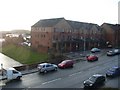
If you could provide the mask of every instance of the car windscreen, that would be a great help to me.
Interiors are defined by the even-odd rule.
[[[110,71],[114,72],[116,69],[117,68],[112,68],[108,71]]]
[[[45,65],[43,65],[39,64],[38,67],[43,68],[41,67],[45,67]]]
[[[67,62],[65,61],[60,62],[63,64],[64,64]]]
[[[93,76],[89,78],[90,81],[95,82],[96,81],[96,77],[94,76]]]

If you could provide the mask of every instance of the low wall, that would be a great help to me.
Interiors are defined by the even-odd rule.
[[[32,64],[30,65],[25,65],[13,67],[14,68],[19,71],[28,70],[30,70],[38,67],[36,66],[39,64]]]
[[[27,65],[25,65],[13,67],[14,68],[19,71],[28,70],[34,69],[38,67],[36,66],[41,63],[43,63],[45,62],[42,62],[33,64]],[[53,63],[57,65],[59,63],[64,60],[65,60],[65,57],[63,58],[52,59],[45,63],[48,63]]]

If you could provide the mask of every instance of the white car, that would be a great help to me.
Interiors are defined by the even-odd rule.
[[[39,66],[37,67],[39,72],[41,73],[44,72],[42,73],[47,73],[49,71],[57,71],[58,68],[57,65],[48,63],[42,63],[37,65]]]
[[[91,51],[92,53],[99,52],[100,52],[100,49],[96,48],[92,48]]]
[[[111,56],[118,55],[120,54],[120,49],[115,49],[111,50],[107,52],[107,56]]]

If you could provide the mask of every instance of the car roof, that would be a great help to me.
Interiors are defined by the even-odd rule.
[[[91,48],[94,49],[99,49],[97,48]]]
[[[91,54],[88,56],[95,56],[97,55]]]
[[[65,62],[72,61],[74,60],[64,60]]]
[[[104,75],[99,74],[95,74],[92,76],[96,77],[100,77]]]
[[[51,63],[40,63],[42,64],[38,64],[41,65],[47,65]]]
[[[115,67],[111,67],[116,69],[119,68],[120,68],[120,67],[116,66],[113,66]]]
[[[17,70],[14,68],[8,68],[8,70]]]

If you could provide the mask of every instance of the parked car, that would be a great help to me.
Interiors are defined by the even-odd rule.
[[[100,52],[100,49],[96,48],[92,48],[91,51],[92,53],[99,52]]]
[[[56,71],[58,69],[57,65],[48,63],[42,63],[37,65],[39,66],[37,67],[39,72],[42,73],[47,73],[49,71],[54,71],[52,70]]]
[[[106,47],[111,48],[112,48],[112,45],[109,45]]]
[[[107,56],[111,56],[118,55],[120,54],[120,49],[115,49],[107,51]]]
[[[64,68],[73,67],[74,61],[72,60],[65,60],[60,63],[58,65],[59,68]]]
[[[89,79],[84,81],[84,87],[97,87],[103,84],[104,84],[104,83],[106,79],[104,78],[106,77],[100,74],[96,74],[92,76],[89,78]]]
[[[113,77],[120,76],[120,67],[115,66],[111,68],[106,72],[106,76],[109,77]]]
[[[99,58],[95,55],[92,54],[87,56],[86,55],[87,61],[97,61],[98,59]]]

